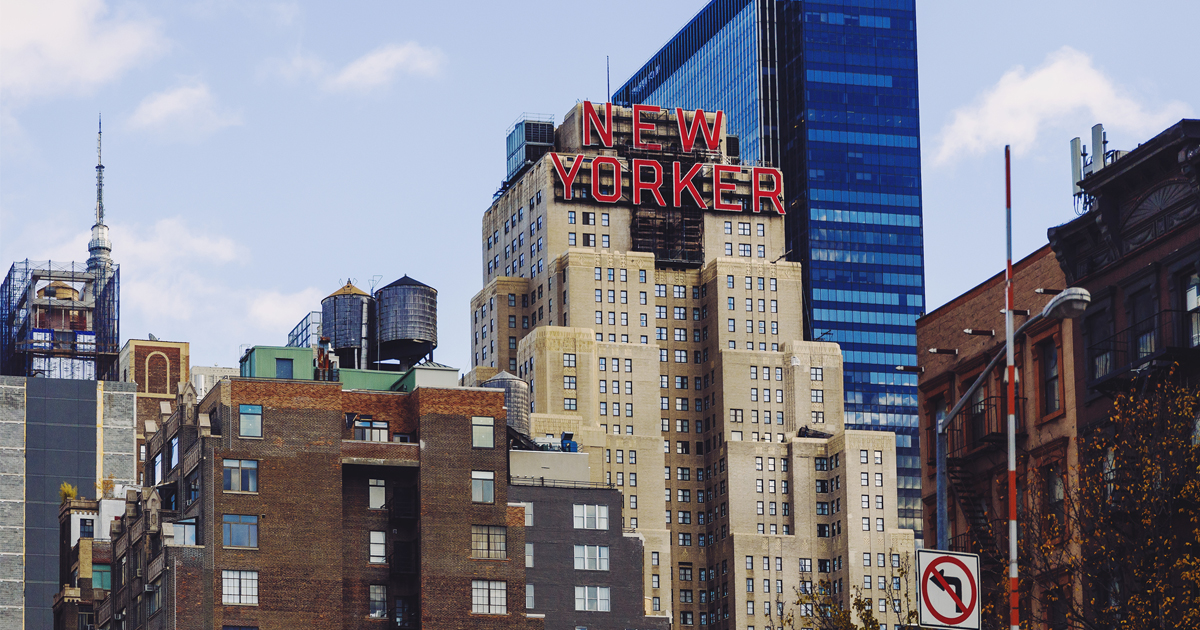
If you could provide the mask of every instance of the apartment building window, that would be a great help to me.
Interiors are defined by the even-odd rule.
[[[228,547],[258,548],[258,516],[248,515],[224,514],[223,519],[223,545]]]
[[[876,518],[876,531],[884,531],[884,519],[882,518]]]
[[[609,571],[609,547],[601,545],[574,545],[574,568],[578,570]]]
[[[242,437],[262,437],[262,405],[239,405],[239,435]]]
[[[814,403],[823,403],[823,390],[818,389],[810,390],[810,401]]]
[[[385,509],[385,491],[386,489],[385,480],[381,479],[368,479],[368,509]]]
[[[222,570],[222,604],[258,605],[258,571]]]
[[[860,486],[870,486],[869,477],[869,472],[860,472]]]
[[[503,526],[471,525],[472,540],[471,557],[482,559],[507,559],[506,545],[507,535],[507,528]],[[527,555],[530,550],[527,546]]]
[[[610,612],[610,588],[597,586],[575,586],[575,610],[580,611],[589,611]]]
[[[354,440],[367,441],[385,442],[389,440],[388,429],[388,423],[385,421],[372,421],[370,416],[365,415],[354,422]]]
[[[81,519],[79,528],[80,532],[80,538],[94,538],[94,519]]]
[[[471,612],[477,614],[493,614],[500,615],[507,614],[507,585],[506,581],[484,580],[472,580],[472,607]]]
[[[386,551],[386,532],[382,531],[370,531],[368,543],[369,559],[369,563],[376,564],[383,564],[387,562]]]
[[[739,250],[739,256],[744,257],[751,257],[751,244],[739,244],[738,248]]]
[[[369,585],[369,609],[368,614],[369,618],[378,619],[383,619],[387,617],[387,602],[386,585]]]
[[[472,448],[495,448],[494,431],[494,418],[490,417],[477,417],[472,417]]]
[[[875,486],[879,487],[883,487],[883,477],[882,473],[875,473],[874,477],[875,481]]]
[[[820,411],[811,411],[811,423],[824,423],[824,412]]]
[[[494,481],[495,473],[492,471],[472,471],[472,501],[478,503],[494,503]]]
[[[223,459],[223,490],[237,492],[257,492],[257,460]]]
[[[1057,348],[1053,339],[1038,344],[1038,353],[1041,360],[1041,370],[1043,415],[1048,415],[1058,411],[1061,406],[1059,387],[1059,373]]]
[[[608,530],[608,505],[601,505],[573,504],[573,524],[575,529],[585,529]]]

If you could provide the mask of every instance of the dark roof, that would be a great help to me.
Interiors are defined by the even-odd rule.
[[[416,280],[405,274],[403,277],[391,283],[383,288],[389,288],[399,286],[417,286],[421,287],[432,288],[427,285]]]

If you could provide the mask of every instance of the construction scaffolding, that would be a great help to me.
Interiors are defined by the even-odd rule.
[[[642,206],[634,208],[631,225],[632,251],[654,253],[656,265],[699,267],[704,261],[703,241],[703,211],[696,209],[686,209],[654,208]]]
[[[119,266],[115,265],[98,272],[89,271],[83,263],[26,260],[14,263],[0,288],[0,373],[5,375],[90,380],[117,380],[116,365],[120,348],[119,311],[120,279]]]

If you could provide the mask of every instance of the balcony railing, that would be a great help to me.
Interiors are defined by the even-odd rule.
[[[1007,428],[1006,396],[991,396],[983,399],[964,408],[948,428],[948,457],[961,457],[976,449],[999,448],[1006,442]],[[1026,402],[1026,397],[1016,397],[1017,431],[1019,436],[1025,433],[1021,418]]]
[[[395,575],[417,573],[417,548],[415,542],[399,542],[394,545],[392,554],[389,558],[389,562],[391,573]]]
[[[1129,374],[1159,358],[1175,358],[1191,351],[1200,350],[1200,312],[1175,310],[1162,310],[1104,339],[1089,345],[1087,354],[1088,386],[1094,387]]]
[[[417,497],[417,492],[415,488],[398,487],[394,489],[391,499],[386,506],[392,519],[412,519],[417,517],[419,513],[419,507]]]

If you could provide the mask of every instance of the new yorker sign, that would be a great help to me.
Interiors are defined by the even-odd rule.
[[[621,201],[628,180],[629,197],[634,205],[655,204],[660,207],[680,208],[685,205],[721,211],[740,212],[746,209],[742,204],[728,199],[740,183],[749,185],[752,212],[760,212],[765,206],[781,215],[785,213],[782,201],[782,173],[776,168],[699,163],[636,158],[628,160],[627,168],[617,157],[609,156],[560,155],[551,152],[554,169],[563,187],[563,199],[568,201],[576,197],[573,187],[585,163],[589,164],[591,175],[590,197],[597,202],[614,204]],[[692,112],[690,124],[684,109],[675,108],[679,145],[686,154],[701,144],[709,151],[718,151],[723,112],[718,110],[711,125],[703,109]],[[603,104],[603,117],[592,103],[585,101],[582,108],[584,117],[581,127],[582,146],[614,147],[613,107],[611,103]],[[632,107],[632,146],[644,152],[662,151],[662,145],[643,139],[645,132],[656,130],[656,124],[642,119],[645,114],[661,114],[661,107],[639,104]],[[601,178],[610,175],[618,185],[602,186]],[[708,195],[701,194],[704,188],[712,189]]]

